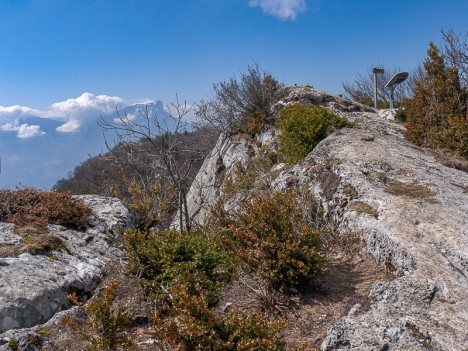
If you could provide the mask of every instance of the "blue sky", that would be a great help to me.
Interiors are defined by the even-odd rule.
[[[376,63],[410,69],[424,58],[428,42],[439,40],[438,28],[450,26],[459,32],[468,30],[468,0],[256,0],[0,0],[0,106],[21,105],[36,109],[48,109],[53,103],[80,96],[85,92],[120,97],[126,101],[135,102],[145,98],[160,99],[168,103],[176,94],[192,103],[209,95],[211,84],[231,77],[255,60],[265,69],[287,84],[308,84],[333,93],[340,93],[342,81],[352,80],[356,73]]]
[[[26,172],[40,185],[49,186],[73,166],[57,155],[51,162],[62,167],[54,171],[44,163],[31,166],[30,170],[20,169],[29,155],[28,150],[79,139],[78,133],[85,133],[85,128],[98,128],[95,123],[100,114],[106,114],[131,103],[160,99],[167,105],[177,96],[191,104],[208,97],[213,83],[228,79],[255,62],[285,84],[311,85],[334,94],[342,93],[342,81],[352,81],[357,74],[376,64],[409,71],[424,59],[429,41],[440,42],[440,28],[452,27],[457,32],[468,32],[468,0],[173,0],[0,0],[0,156],[5,162],[0,185],[21,181],[13,169]],[[33,117],[57,119],[42,125]],[[85,155],[101,152],[102,146],[91,151],[79,150]],[[47,172],[47,182],[39,176],[36,169]],[[7,171],[6,166],[10,166],[9,183],[4,183]]]

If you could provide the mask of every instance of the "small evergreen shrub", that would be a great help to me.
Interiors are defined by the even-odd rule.
[[[159,310],[156,326],[155,335],[159,341],[161,349],[167,349],[168,345],[172,350],[187,351],[205,350],[220,351],[256,351],[260,350],[277,351],[287,350],[281,335],[281,330],[285,324],[284,320],[271,321],[266,315],[251,310],[239,311],[234,307],[226,315],[220,315],[216,313],[202,293],[194,295],[183,285],[173,286],[171,297],[166,306]]]
[[[224,234],[220,235],[229,251],[254,272],[276,290],[292,287],[300,288],[304,284],[323,272],[322,266],[323,258],[320,253],[320,247],[322,232],[320,228],[304,220],[303,208],[298,202],[299,195],[296,191],[292,190],[285,193],[276,191],[267,195],[259,195],[251,201],[245,202],[241,211],[233,220],[220,219],[219,224],[228,226],[230,235]]]
[[[428,58],[424,61],[425,76],[417,82],[413,99],[407,103],[407,109],[406,138],[416,144],[424,147],[448,149],[468,159],[468,89],[461,85],[459,73],[456,67],[448,67],[444,58],[437,47],[431,41],[428,51]]]
[[[5,222],[13,223],[19,226],[23,226],[32,225],[43,228],[48,224],[56,224],[76,229],[85,228],[92,210],[79,199],[74,198],[68,193],[62,193],[43,191],[35,189],[31,187],[25,187],[14,190],[0,189],[0,221]]]
[[[80,311],[84,314],[85,320],[75,320],[69,316],[65,316],[63,321],[72,331],[76,332],[83,341],[87,341],[90,345],[84,350],[89,351],[109,351],[133,349],[131,340],[125,331],[125,327],[130,319],[125,307],[114,308],[113,305],[118,289],[118,284],[113,282],[105,288],[92,299],[85,304],[79,301],[75,293],[69,295],[70,300],[75,304],[79,306]]]
[[[300,104],[295,104],[289,106],[282,110],[278,118],[278,125],[281,131],[279,137],[280,151],[287,162],[294,163],[301,160],[322,140],[333,130],[353,126],[344,118],[340,117],[325,109],[320,107],[311,108]]]
[[[183,236],[173,229],[160,232],[144,233],[138,230],[127,230],[124,235],[124,247],[129,258],[130,270],[147,280],[156,289],[156,293],[164,293],[166,288],[176,281],[185,284],[191,292],[195,293],[197,287],[203,290],[210,304],[215,304],[219,299],[221,291],[232,278],[232,269],[226,253],[218,242],[212,238],[208,238],[200,232],[195,231]]]

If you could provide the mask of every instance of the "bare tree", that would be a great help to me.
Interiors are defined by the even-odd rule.
[[[198,119],[198,126],[212,126],[219,133],[223,132],[232,133],[239,131],[254,133],[272,119],[272,107],[277,101],[283,90],[283,86],[269,73],[261,69],[258,63],[248,67],[247,72],[241,72],[240,80],[233,78],[227,81],[218,83],[213,85],[213,95],[206,101],[201,101],[196,112]]]
[[[442,47],[443,56],[446,61],[447,65],[456,68],[458,71],[459,76],[461,85],[465,88],[468,88],[468,32],[458,34],[451,28],[446,29],[442,29],[440,30],[442,37],[443,42]]]
[[[140,164],[143,159],[146,171],[141,179],[142,182],[157,179],[160,186],[174,188],[177,194],[177,205],[180,230],[189,232],[191,228],[187,205],[187,191],[192,178],[191,172],[194,164],[197,160],[197,151],[192,145],[188,145],[182,137],[188,133],[190,126],[186,118],[190,110],[186,102],[180,103],[176,96],[176,102],[168,106],[169,113],[164,119],[150,113],[147,107],[141,110],[139,118],[131,118],[125,114],[110,122],[102,118],[99,123],[105,132],[113,132],[116,136],[116,143],[126,151],[128,157],[124,159],[120,158],[120,162],[128,162],[128,160],[137,159]],[[146,147],[141,148],[141,143],[146,143]],[[109,150],[115,150],[115,148],[107,146]],[[145,157],[141,157],[141,153],[145,153]],[[148,177],[148,167],[151,171]]]
[[[344,82],[342,84],[345,96],[358,102],[373,106],[374,92],[374,78],[372,70],[371,66],[365,73],[358,73],[356,78],[352,83]],[[416,85],[416,81],[422,78],[424,71],[420,65],[411,71],[408,80],[402,83],[395,91],[394,97],[396,102],[400,102],[412,96]],[[402,70],[394,68],[392,69],[385,69],[385,74],[377,74],[377,93],[378,107],[382,108],[387,107],[390,97],[390,91],[384,87],[386,84],[394,75]]]

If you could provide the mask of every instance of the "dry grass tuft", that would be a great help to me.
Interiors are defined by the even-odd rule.
[[[443,165],[447,167],[457,169],[468,173],[468,159],[462,157],[439,149],[428,149],[427,152]]]
[[[411,183],[405,183],[398,181],[395,180],[387,182],[385,191],[393,195],[400,196],[406,196],[411,198],[428,199],[437,194],[429,188],[429,186],[415,182]]]
[[[22,237],[21,244],[0,246],[0,257],[16,257],[24,253],[29,253],[33,255],[45,255],[51,258],[56,258],[52,251],[62,251],[70,253],[69,249],[65,245],[59,237],[49,234],[44,228],[40,228],[33,226],[26,226],[22,227],[16,227],[15,232]]]
[[[351,203],[348,208],[351,211],[355,211],[359,213],[363,213],[371,215],[376,218],[378,218],[378,212],[370,205],[364,202],[360,201],[356,201],[352,203]]]

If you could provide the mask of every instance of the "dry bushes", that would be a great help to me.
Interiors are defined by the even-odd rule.
[[[321,265],[323,260],[320,250],[322,232],[321,228],[312,226],[310,222],[304,220],[303,208],[298,204],[299,194],[294,189],[285,193],[275,192],[264,195],[259,195],[250,201],[244,202],[242,210],[232,217],[228,229],[228,233],[220,237],[230,253],[243,263],[249,271],[253,271],[276,290],[293,287],[297,288],[303,286],[314,277],[322,273]],[[229,223],[224,220],[219,223]]]
[[[4,222],[13,223],[19,226],[34,225],[32,226],[43,228],[48,224],[53,224],[62,225],[70,228],[79,229],[85,228],[92,210],[80,200],[72,197],[69,193],[62,193],[42,191],[29,187],[25,187],[14,190],[0,190],[0,221]]]
[[[235,133],[239,131],[254,134],[259,132],[265,124],[271,122],[273,117],[272,107],[281,97],[284,91],[284,87],[269,73],[262,70],[258,64],[248,67],[247,72],[241,72],[241,76],[239,81],[233,78],[228,81],[218,83],[213,85],[213,96],[206,101],[201,101],[196,114],[199,119],[199,125],[213,127],[219,132]]]

